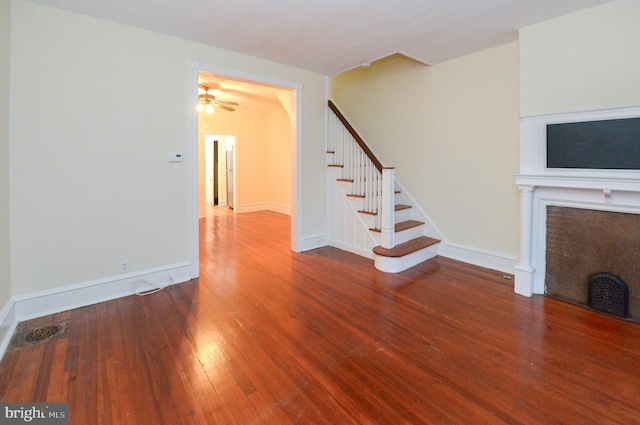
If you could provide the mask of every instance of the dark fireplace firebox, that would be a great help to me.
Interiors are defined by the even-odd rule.
[[[547,209],[547,217],[545,293],[550,296],[586,306],[619,317],[640,321],[640,214],[633,214],[549,205]]]

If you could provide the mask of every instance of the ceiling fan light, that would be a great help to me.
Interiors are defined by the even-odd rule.
[[[212,114],[214,111],[214,109],[213,105],[209,104],[207,104],[205,108],[207,113]]]
[[[203,112],[205,108],[205,107],[202,103],[198,103],[197,106],[197,111],[199,112]]]

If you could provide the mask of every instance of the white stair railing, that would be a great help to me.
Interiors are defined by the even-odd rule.
[[[382,248],[394,248],[394,179],[393,168],[383,168],[381,164],[333,103],[329,101],[330,108],[327,151],[331,153],[329,165],[342,167],[341,180],[352,181],[352,195],[363,198],[363,209],[359,212],[374,215],[374,227],[382,232]]]

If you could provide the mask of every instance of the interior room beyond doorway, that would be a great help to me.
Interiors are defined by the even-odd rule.
[[[209,94],[201,99],[216,101],[214,108],[198,108],[198,218],[205,218],[208,205],[226,206],[236,213],[269,210],[292,216],[292,204],[293,148],[296,139],[292,119],[292,107],[296,105],[296,91],[289,88],[242,81],[201,71],[198,75],[198,88]]]

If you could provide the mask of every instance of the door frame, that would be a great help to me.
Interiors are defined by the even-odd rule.
[[[301,224],[302,224],[301,210],[302,190],[301,186],[302,178],[301,166],[302,162],[302,84],[298,82],[283,80],[259,74],[207,64],[194,60],[189,60],[189,86],[188,107],[190,111],[189,140],[187,160],[189,165],[188,199],[190,259],[192,279],[199,277],[199,233],[198,210],[198,116],[195,106],[197,102],[198,84],[198,73],[201,71],[246,81],[250,83],[263,84],[282,87],[291,90],[292,96],[292,102],[296,106],[291,110],[294,115],[291,119],[291,249],[295,252],[301,252],[302,240]]]

